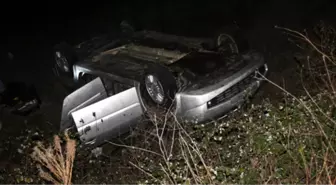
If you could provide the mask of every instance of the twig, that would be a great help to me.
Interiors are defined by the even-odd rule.
[[[131,162],[130,160],[129,163],[130,164],[139,170],[152,178],[158,182],[159,182],[157,178],[156,178],[151,174],[145,171],[145,170]]]
[[[284,30],[297,35],[301,37],[301,39],[305,40],[307,42],[319,53],[323,56],[324,56],[331,62],[333,62],[333,60],[326,54],[317,47],[308,37],[297,31],[290,29],[282,27],[276,26],[275,27],[275,28]]]
[[[109,141],[105,141],[108,143],[119,147],[123,147],[128,148],[134,150],[138,150],[146,152],[151,153],[164,158],[164,156],[156,152],[151,151],[143,148],[132,146],[117,144]]]

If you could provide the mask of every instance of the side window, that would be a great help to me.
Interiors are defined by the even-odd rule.
[[[131,86],[124,84],[114,80],[103,78],[102,79],[103,82],[108,95],[109,96],[111,96],[117,94],[130,88],[131,88]]]
[[[113,83],[112,81],[105,78],[102,78],[103,83],[105,88],[107,92],[107,95],[110,96],[111,96],[115,94]]]
[[[79,82],[80,86],[82,86],[90,82],[96,78],[98,77],[98,76],[90,74],[88,74],[84,73],[86,74],[81,74],[79,78]]]
[[[102,77],[100,77],[104,85],[104,87],[106,90],[108,96],[111,96],[117,94],[130,88],[131,88],[131,86],[121,83],[117,81]],[[84,74],[79,76],[79,82],[81,87],[90,82],[98,77],[98,76],[90,74]]]

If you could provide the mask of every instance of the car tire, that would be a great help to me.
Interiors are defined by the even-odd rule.
[[[169,70],[169,69],[161,65],[155,64],[151,65],[149,65],[146,69],[144,75],[144,79],[142,80],[141,87],[141,93],[143,98],[146,105],[147,106],[156,106],[161,108],[168,109],[172,106],[173,101],[178,88],[177,87],[176,80],[174,76]],[[164,96],[162,102],[155,101],[151,95],[150,91],[148,90],[148,86],[146,83],[146,77],[148,82],[149,76],[152,76],[157,79],[162,88]]]
[[[67,93],[71,92],[77,88],[77,84],[74,82],[73,77],[73,66],[76,62],[78,58],[73,47],[68,44],[64,42],[61,43],[54,46],[53,54],[54,56],[53,67],[53,71],[57,82],[59,82],[66,92]],[[56,57],[56,52],[59,52],[67,59],[68,63],[68,67],[69,71],[65,71],[61,69],[63,68],[57,64]]]
[[[248,41],[245,36],[241,29],[240,29],[235,25],[231,25],[223,28],[218,31],[217,32],[215,39],[216,47],[217,51],[229,49],[230,48],[232,53],[234,53],[234,52],[238,54],[241,53],[243,53],[249,50],[249,45]],[[221,45],[219,41],[221,37],[228,38],[230,38],[227,40],[231,40],[234,42],[227,42],[222,44],[224,45]]]
[[[64,75],[72,77],[73,75],[73,66],[77,60],[77,57],[74,48],[68,44],[64,42],[57,44],[54,48],[54,59],[55,65],[58,69],[59,73],[60,71],[62,75]]]

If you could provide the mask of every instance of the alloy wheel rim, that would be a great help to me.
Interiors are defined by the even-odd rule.
[[[165,96],[164,95],[164,91],[162,85],[156,76],[152,75],[147,75],[145,79],[145,83],[146,89],[149,95],[154,102],[158,104],[162,104],[164,100]]]
[[[68,62],[65,56],[63,56],[61,52],[57,51],[55,54],[55,59],[58,66],[60,68],[66,72],[69,72]]]

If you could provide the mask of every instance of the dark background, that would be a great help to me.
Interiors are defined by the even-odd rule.
[[[281,47],[274,35],[274,25],[280,25],[295,29],[302,29],[310,27],[320,20],[326,20],[333,23],[335,17],[333,0],[314,1],[302,0],[261,0],[257,1],[247,0],[195,1],[158,1],[77,1],[69,1],[65,2],[59,1],[31,2],[7,2],[1,6],[2,53],[2,59],[0,63],[0,78],[4,81],[23,80],[39,84],[39,82],[47,80],[51,74],[52,54],[52,48],[54,44],[65,41],[71,44],[75,44],[94,36],[112,31],[119,28],[119,23],[123,20],[127,20],[138,28],[154,29],[159,31],[194,36],[205,36],[213,34],[222,27],[235,21],[250,37],[250,42],[255,44],[255,48],[268,48]],[[6,57],[8,52],[14,53],[14,61],[8,61]]]

